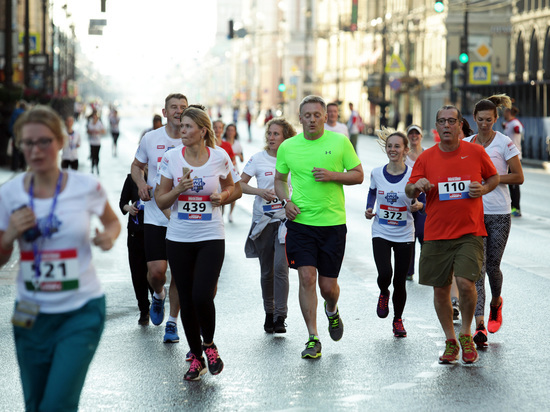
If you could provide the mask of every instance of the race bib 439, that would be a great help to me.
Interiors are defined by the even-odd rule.
[[[210,200],[210,196],[184,195],[180,195],[178,198],[178,219],[187,220],[200,220],[207,221],[212,220],[212,205]]]

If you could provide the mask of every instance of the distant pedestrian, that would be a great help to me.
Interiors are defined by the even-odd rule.
[[[74,119],[71,115],[65,118],[65,124],[68,137],[64,145],[62,153],[62,160],[61,165],[62,169],[66,169],[70,168],[74,170],[78,170],[79,163],[78,158],[78,149],[81,144],[81,140],[80,133],[74,130]]]
[[[92,244],[105,251],[112,248],[121,228],[117,217],[108,202],[106,192],[97,179],[90,175],[60,169],[58,155],[64,144],[65,130],[62,119],[48,106],[37,106],[22,115],[15,124],[15,135],[29,166],[28,171],[17,176],[0,187],[0,267],[8,262],[17,240],[20,252],[15,310],[12,318],[14,338],[26,411],[76,411],[89,366],[98,346],[105,322],[105,295],[92,261]],[[93,215],[99,218],[99,226],[92,235],[90,230]]]
[[[348,139],[343,135],[325,130],[324,125],[327,119],[326,104],[320,96],[306,96],[300,104],[299,116],[304,132],[282,142],[277,152],[275,187],[277,198],[281,199],[288,220],[287,224],[286,251],[289,266],[298,271],[300,285],[299,300],[309,337],[301,358],[317,358],[321,356],[321,345],[318,334],[316,317],[317,309],[317,297],[316,286],[318,282],[321,294],[325,301],[324,308],[329,324],[328,330],[332,339],[336,342],[342,338],[344,329],[337,305],[340,293],[338,278],[344,255],[347,229],[343,185],[353,185],[363,183],[363,172],[361,163]],[[292,180],[292,198],[289,194],[288,179],[290,173]]]
[[[163,126],[162,119],[161,115],[155,114],[153,118],[152,128],[147,129],[144,131],[143,132],[140,138],[140,142],[141,140],[145,134],[149,132],[157,129]]]
[[[264,120],[264,125],[268,125],[266,124],[274,117],[271,109],[267,109]]]
[[[378,273],[377,281],[380,291],[376,312],[379,318],[386,318],[389,313],[389,304],[390,292],[389,287],[393,279],[393,294],[392,298],[394,313],[392,328],[395,337],[406,337],[407,333],[404,327],[402,317],[407,299],[406,284],[406,278],[414,247],[414,224],[412,212],[419,212],[423,210],[425,201],[421,193],[421,199],[409,199],[405,193],[405,186],[411,174],[412,169],[405,164],[405,159],[409,151],[408,140],[405,134],[384,129],[378,132],[379,142],[383,146],[390,163],[382,167],[377,167],[372,170],[365,214],[366,219],[374,219],[372,226],[372,242],[374,258]],[[394,257],[394,267],[392,270],[392,249]],[[373,209],[377,202],[376,211]]]
[[[349,131],[346,125],[342,123],[338,122],[339,116],[339,112],[337,103],[328,103],[327,106],[327,121],[325,124],[325,130],[327,130],[343,134],[349,138]]]
[[[442,142],[422,152],[416,161],[410,178],[405,190],[409,198],[416,198],[422,193],[426,193],[426,208],[427,218],[425,226],[424,244],[421,251],[418,283],[433,286],[435,310],[446,338],[446,347],[438,362],[443,364],[456,363],[460,350],[456,339],[450,293],[453,271],[460,291],[460,303],[462,318],[459,339],[462,350],[463,363],[473,363],[479,358],[471,334],[471,327],[476,301],[475,283],[479,278],[483,257],[483,236],[487,235],[483,219],[483,203],[482,196],[491,191],[498,185],[499,176],[489,157],[481,147],[461,140],[459,136],[462,125],[462,114],[455,106],[443,106],[436,113],[436,127]]]
[[[17,119],[21,114],[25,112],[27,104],[26,102],[21,100],[13,111],[10,117],[8,129],[10,136],[10,141],[12,146],[11,167],[11,171],[26,170],[25,156],[16,143],[16,140],[13,128]]]
[[[506,122],[504,124],[504,134],[512,139],[519,152],[519,159],[521,162],[522,156],[522,142],[525,131],[523,124],[516,118],[519,113],[519,109],[513,105],[511,108],[506,108],[503,113]],[[520,198],[520,185],[516,184],[509,184],[509,190],[511,198],[511,213],[512,217],[521,217]]]
[[[276,196],[274,186],[276,159],[278,148],[283,141],[297,135],[294,128],[285,118],[276,118],[268,122],[265,135],[266,145],[263,151],[252,156],[244,168],[241,182],[243,193],[255,196],[251,228],[245,244],[245,251],[247,258],[259,258],[261,275],[260,280],[265,315],[264,330],[268,333],[286,333],[287,304],[289,289],[289,270],[285,252],[285,242],[286,228],[284,223],[286,219],[285,212],[280,199]],[[249,183],[252,177],[256,177],[257,187],[252,187]]]
[[[87,130],[89,141],[90,146],[91,164],[91,173],[93,174],[95,168],[98,175],[99,175],[99,157],[101,145],[101,137],[105,134],[105,130],[97,111],[93,110],[87,125]]]
[[[349,105],[350,115],[348,120],[347,125],[349,132],[349,137],[353,147],[357,153],[357,142],[360,131],[359,128],[360,118],[358,112],[354,109],[354,105],[350,101]]]
[[[118,112],[115,108],[113,108],[110,114],[109,119],[111,134],[113,139],[112,154],[115,158],[117,155],[117,144],[120,133],[119,127],[120,119]]]
[[[239,168],[238,164],[237,159],[242,163],[244,160],[242,145],[240,143],[236,125],[234,124],[230,124],[226,126],[224,134],[223,139],[231,145],[235,158],[234,167],[237,173],[239,173]],[[236,203],[237,202],[232,202],[230,206],[230,211],[228,216],[229,222],[233,222],[233,213]]]
[[[247,107],[246,115],[246,119],[248,131],[249,138],[248,141],[251,142],[252,140],[251,126],[252,122],[252,115],[249,108]]]
[[[150,304],[149,297],[149,293],[153,294],[154,292],[147,280],[147,273],[148,271],[145,251],[144,230],[144,203],[139,197],[138,187],[133,180],[130,173],[128,174],[123,186],[120,196],[119,206],[123,214],[128,214],[127,235],[127,240],[128,258],[132,282],[140,313],[138,324],[142,326],[148,325],[150,317],[149,312]]]

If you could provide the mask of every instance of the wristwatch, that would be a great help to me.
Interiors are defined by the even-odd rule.
[[[287,204],[287,203],[291,201],[291,199],[283,199],[281,202],[283,208],[285,208]]]

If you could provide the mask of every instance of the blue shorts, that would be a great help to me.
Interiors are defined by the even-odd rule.
[[[313,226],[287,221],[286,252],[287,260],[289,267],[296,269],[302,266],[312,266],[316,267],[320,276],[333,278],[337,278],[339,274],[344,256],[347,230],[346,225],[326,226]]]

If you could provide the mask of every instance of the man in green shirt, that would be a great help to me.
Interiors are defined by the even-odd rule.
[[[345,203],[343,185],[361,184],[363,180],[363,171],[360,161],[347,137],[324,129],[327,118],[326,102],[320,96],[307,96],[301,101],[299,117],[304,132],[283,142],[278,149],[276,166],[275,189],[278,198],[282,199],[288,220],[287,225],[286,249],[287,259],[290,267],[298,270],[299,278],[299,297],[301,309],[308,329],[309,339],[302,354],[302,358],[317,358],[321,356],[321,344],[318,336],[316,320],[317,300],[316,286],[317,278],[322,296],[325,300],[325,309],[329,322],[329,332],[332,339],[336,341],[340,340],[343,334],[343,324],[340,318],[337,305],[340,290],[337,280],[345,251],[346,226]],[[292,198],[289,197],[287,181],[289,172],[292,176]]]

